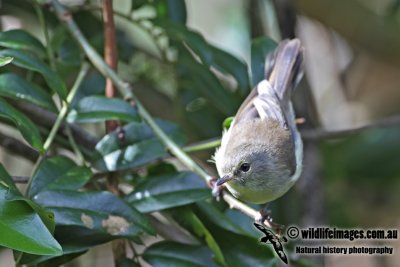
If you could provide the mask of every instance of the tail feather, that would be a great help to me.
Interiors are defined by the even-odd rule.
[[[299,40],[297,38],[292,40],[288,40],[282,41],[276,49],[274,53],[270,55],[266,62],[265,73],[265,77],[269,82],[272,86],[276,92],[278,96],[283,103],[287,103],[290,99],[293,89],[301,78],[301,66],[303,59],[303,49]]]

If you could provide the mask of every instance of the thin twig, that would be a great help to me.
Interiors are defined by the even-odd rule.
[[[142,105],[139,99],[133,94],[131,85],[123,80],[104,62],[99,54],[93,49],[76,24],[67,10],[56,0],[49,1],[52,5],[60,20],[65,23],[72,35],[79,44],[95,67],[105,76],[113,80],[114,84],[127,101],[133,102],[142,118],[143,118],[162,142],[169,150],[177,158],[190,170],[196,173],[209,184],[213,177],[208,174],[195,162],[174,142],[167,135],[155,122],[152,117]],[[246,214],[255,218],[256,211],[238,200],[225,194],[223,198],[231,207],[239,210]],[[270,226],[267,221],[267,226]]]
[[[56,67],[54,54],[51,43],[50,42],[49,34],[47,24],[44,18],[43,10],[42,9],[37,1],[33,1],[34,3],[34,7],[38,17],[41,27],[43,31],[46,43],[46,48],[47,54],[49,61],[51,69],[54,71],[56,70]]]
[[[182,148],[182,150],[188,153],[190,153],[205,150],[209,149],[213,149],[221,145],[221,138],[213,138],[211,139],[202,141],[191,144]]]
[[[68,112],[71,104],[79,88],[81,83],[89,70],[89,66],[90,67],[88,63],[84,62],[82,65],[81,69],[78,74],[77,78],[74,84],[67,97],[65,103],[63,100],[63,105],[53,126],[43,146],[45,153],[47,152],[51,145],[58,131],[60,126]]]

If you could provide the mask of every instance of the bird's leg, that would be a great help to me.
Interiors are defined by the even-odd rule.
[[[213,197],[215,197],[218,202],[221,198],[224,185],[218,186],[217,183],[218,178],[214,178],[209,181],[209,185],[212,189],[212,193]]]
[[[279,236],[281,235],[283,228],[284,230],[284,225],[283,225],[276,223],[273,222],[272,213],[270,209],[268,209],[269,203],[267,203],[259,212],[259,216],[256,218],[255,219],[256,222],[262,225],[264,225],[264,221],[267,221],[268,223],[271,227],[277,234]]]

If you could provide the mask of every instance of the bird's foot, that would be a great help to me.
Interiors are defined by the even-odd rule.
[[[272,214],[271,210],[267,208],[267,206],[265,207],[259,211],[259,215],[255,218],[255,222],[262,225],[266,225],[268,226],[276,232],[278,236],[280,236],[285,226],[277,223],[273,222]],[[263,223],[266,222],[266,224]]]

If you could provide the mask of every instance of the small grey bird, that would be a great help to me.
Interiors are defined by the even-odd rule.
[[[239,109],[229,129],[223,133],[221,145],[217,150],[214,157],[219,175],[214,192],[218,191],[224,183],[229,191],[237,198],[247,201],[260,204],[272,201],[280,197],[288,191],[300,176],[302,168],[302,161],[303,147],[301,138],[296,126],[295,117],[291,101],[291,94],[301,77],[301,68],[303,57],[303,49],[298,39],[281,41],[274,53],[267,58],[265,69],[265,78],[252,90]]]

